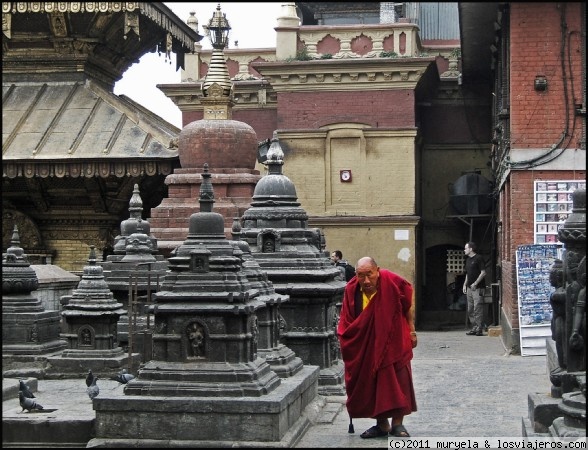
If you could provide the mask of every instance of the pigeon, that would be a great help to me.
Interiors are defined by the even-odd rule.
[[[94,378],[94,376],[91,370],[91,368],[88,372],[87,376],[85,381],[88,388],[91,385]]]
[[[19,380],[19,386],[20,384],[19,391],[22,392],[24,397],[27,398],[35,398],[35,396],[30,390],[28,386],[21,380]]]
[[[25,397],[24,393],[21,391],[19,391],[19,402],[22,409],[21,413],[24,412],[25,408],[28,412],[31,412],[31,410],[43,410],[44,408],[43,406],[34,399]]]
[[[88,395],[91,400],[98,396],[99,392],[99,388],[97,384],[98,377],[93,377],[92,381],[90,385],[87,389],[86,391]]]
[[[119,386],[122,384],[126,384],[131,380],[135,378],[135,376],[131,374],[128,373],[126,369],[122,369],[117,375],[110,377],[111,380],[119,382]]]

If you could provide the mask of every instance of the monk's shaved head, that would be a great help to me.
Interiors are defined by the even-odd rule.
[[[369,267],[367,268],[377,267],[377,263],[376,262],[372,257],[366,256],[361,258],[360,258],[357,263],[357,268],[362,267]]]
[[[376,293],[379,275],[379,269],[375,261],[372,257],[366,256],[368,257],[363,257],[358,260],[356,270],[356,276],[362,290],[366,294],[370,295]]]

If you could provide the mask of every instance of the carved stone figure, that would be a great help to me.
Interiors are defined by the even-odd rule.
[[[266,253],[271,253],[275,252],[275,244],[272,238],[268,237],[265,241],[263,245],[263,252]]]
[[[573,324],[579,293],[582,287],[578,279],[578,271],[581,254],[577,251],[568,249],[566,252],[565,262],[566,286],[566,336],[565,340],[566,354],[565,361],[568,372],[575,372],[581,370],[585,370],[582,360],[585,360],[585,356],[572,345]],[[574,338],[574,343],[577,347],[579,344],[578,334]]]
[[[586,257],[584,256],[578,265],[577,274],[577,281],[580,287],[576,298],[576,302],[573,307],[572,332],[569,341],[570,349],[584,353],[585,341],[585,321],[586,283]]]
[[[558,259],[555,260],[550,272],[550,284],[557,289],[551,294],[550,298],[553,314],[551,322],[552,339],[555,341],[559,365],[562,370],[566,368],[565,354],[563,348],[565,336],[565,312],[566,292],[564,286],[564,279],[563,262]]]
[[[204,331],[200,325],[193,323],[188,327],[186,331],[190,344],[191,352],[191,356],[197,357],[201,357],[205,355],[204,346]]]

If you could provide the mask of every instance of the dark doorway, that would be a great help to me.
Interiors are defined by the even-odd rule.
[[[465,317],[465,299],[461,299],[461,287],[463,283],[463,273],[462,269],[463,247],[449,244],[443,244],[431,247],[426,250],[425,265],[425,285],[423,291],[422,304],[420,310],[419,327],[426,329],[439,329],[447,326],[464,325]]]

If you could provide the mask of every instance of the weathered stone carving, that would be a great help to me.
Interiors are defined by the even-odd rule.
[[[550,435],[561,437],[575,437],[586,436],[586,351],[585,347],[586,337],[585,302],[586,278],[586,190],[577,190],[572,194],[573,204],[572,212],[558,233],[559,239],[565,246],[563,263],[565,288],[565,315],[563,316],[564,326],[563,333],[559,325],[556,330],[558,361],[562,370],[554,378],[552,370],[551,378],[560,384],[561,401],[558,405],[561,416],[555,419],[549,429]],[[551,303],[561,307],[562,290],[558,286]],[[552,271],[554,278],[558,269],[554,267]]]
[[[564,286],[564,280],[563,261],[556,259],[550,271],[550,284],[557,289],[550,295],[550,301],[553,313],[551,322],[552,338],[556,344],[559,365],[562,369],[566,367],[563,348],[565,336],[565,312],[566,292]]]
[[[15,223],[12,234],[11,244],[3,258],[2,268],[2,339],[3,363],[5,370],[18,368],[22,365],[17,355],[45,355],[62,350],[65,346],[65,342],[59,340],[59,324],[60,320],[59,311],[46,311],[41,301],[33,294],[39,284],[35,270],[30,267],[28,258],[20,244],[20,239],[17,225]]]

